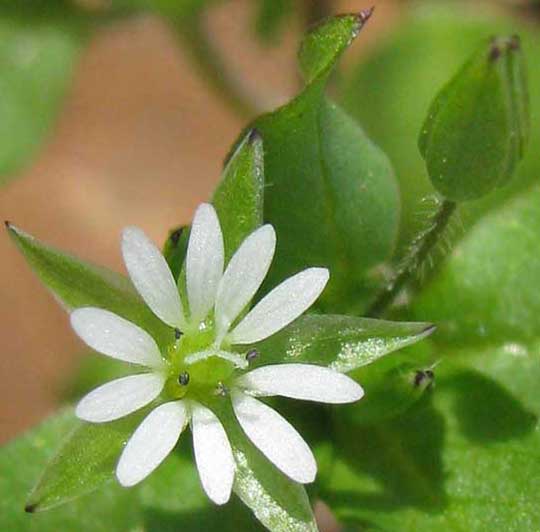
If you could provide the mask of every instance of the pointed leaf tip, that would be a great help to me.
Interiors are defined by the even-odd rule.
[[[262,142],[262,136],[259,130],[255,128],[252,128],[248,134],[247,139],[248,143],[253,144],[260,142]]]
[[[373,6],[369,8],[364,10],[361,10],[358,16],[361,23],[363,24],[367,22],[370,18],[375,10],[375,6]]]

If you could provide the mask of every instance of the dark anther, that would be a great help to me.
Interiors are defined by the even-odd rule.
[[[229,390],[227,386],[224,383],[220,382],[219,382],[216,390],[216,394],[225,397],[223,396],[227,396],[229,394]]]
[[[183,333],[177,328],[175,328],[175,339],[178,340],[179,340]]]
[[[424,372],[424,371],[419,370],[417,371],[416,371],[414,379],[414,386],[416,387],[420,386],[420,385],[425,378],[426,376]]]
[[[425,384],[426,381],[430,381],[427,384],[428,389],[431,386],[434,379],[434,372],[430,369],[425,370],[417,370],[415,374],[413,382],[415,387],[419,387],[421,385]]]
[[[178,383],[183,386],[189,385],[188,384],[190,380],[190,377],[188,372],[185,371],[181,373],[178,378]]]
[[[245,357],[248,362],[248,363],[254,360],[258,357],[259,354],[257,350],[255,349],[251,349],[247,352],[246,357]]]
[[[181,227],[172,232],[170,235],[170,239],[173,245],[177,247],[178,243],[183,231],[183,228]]]

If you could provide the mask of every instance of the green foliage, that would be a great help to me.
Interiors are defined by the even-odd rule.
[[[457,247],[397,311],[403,323],[338,315],[344,310],[361,312],[382,274],[374,269],[392,256],[401,208],[389,161],[344,110],[325,99],[325,87],[339,57],[356,36],[368,15],[334,17],[313,30],[302,43],[299,60],[307,84],[301,93],[282,108],[257,118],[229,161],[213,198],[225,235],[226,253],[229,258],[243,238],[265,220],[276,226],[279,246],[268,287],[306,266],[329,266],[332,281],[319,308],[333,313],[306,315],[254,347],[260,352],[250,367],[285,362],[323,364],[348,373],[362,385],[367,395],[357,404],[331,407],[272,399],[307,439],[317,455],[320,474],[308,494],[322,497],[350,530],[488,530],[531,531],[540,529],[540,435],[537,429],[540,400],[538,389],[540,344],[538,314],[540,208],[537,158],[526,157],[514,183],[460,209],[467,228]],[[8,530],[245,530],[317,530],[306,491],[277,470],[247,439],[224,397],[207,399],[226,427],[237,465],[233,501],[222,509],[211,505],[202,492],[186,434],[174,452],[141,486],[125,491],[112,480],[117,456],[142,414],[104,425],[80,425],[53,456],[61,434],[75,426],[68,412],[7,446],[0,454],[2,491],[0,528]],[[412,9],[413,17],[347,81],[343,102],[390,151],[399,167],[404,201],[402,243],[409,245],[413,229],[412,214],[421,195],[432,190],[414,143],[430,99],[484,37],[507,30],[508,22],[468,18],[451,4],[438,2],[435,7]],[[527,110],[513,106],[514,127],[494,113],[514,97],[509,90],[493,104],[502,76],[514,76],[505,50],[490,63],[483,51],[437,98],[421,145],[434,178],[446,169],[431,164],[442,159],[454,141],[452,171],[439,190],[455,200],[479,195],[505,180],[519,157]],[[9,232],[41,279],[68,309],[86,305],[99,305],[138,323],[164,344],[170,332],[146,309],[125,278],[51,249],[10,225]],[[163,251],[175,275],[181,277],[189,230],[171,234]],[[71,392],[75,397],[106,375],[116,375],[119,367],[108,361],[98,367],[91,363]],[[98,487],[91,500],[84,497],[54,510],[29,516],[21,512],[32,478],[53,457],[29,499],[30,510],[47,509]],[[532,117],[538,117],[539,69],[532,60]],[[468,121],[490,120],[490,126],[465,131],[457,117],[465,107]],[[465,171],[479,164],[488,169],[495,154],[500,170],[480,175]],[[538,49],[538,41],[524,33],[525,54]],[[162,2],[159,10],[174,19],[171,2]],[[197,10],[203,3],[194,1],[178,7]],[[486,106],[474,106],[472,99],[480,93]],[[418,344],[435,329],[428,322],[435,321],[440,331]],[[467,142],[452,135],[469,134]],[[483,158],[467,156],[468,148]]]
[[[222,178],[213,195],[212,202],[218,214],[224,237],[225,257],[226,263],[246,237],[262,224],[263,220],[264,179],[264,155],[262,141],[257,131],[253,130],[246,137],[229,160],[223,172]]]
[[[275,226],[278,237],[277,253],[269,277],[269,286],[309,265],[327,266],[333,274],[323,297],[338,310],[352,305],[360,306],[359,299],[369,281],[368,271],[390,255],[396,238],[399,209],[398,194],[392,170],[387,158],[364,134],[360,127],[337,106],[328,102],[324,94],[325,85],[337,60],[359,32],[366,17],[349,15],[330,19],[309,33],[300,49],[300,62],[308,83],[302,92],[287,105],[256,120],[254,124],[263,137],[265,150],[265,176],[268,187],[265,191],[265,219]]]
[[[433,332],[433,325],[426,323],[392,322],[337,315],[307,315],[300,318],[284,329],[253,346],[260,352],[261,356],[253,362],[253,366],[287,362],[308,363],[329,366],[340,372],[348,372],[372,363],[382,356],[409,345],[414,344]]]
[[[219,416],[226,429],[232,447],[237,469],[233,489],[237,496],[249,507],[260,522],[270,530],[280,531],[295,530],[302,532],[314,532],[318,530],[304,486],[293,481],[287,477],[265,458],[260,452],[247,438],[240,427],[232,410],[230,403],[217,400],[212,406]]]
[[[145,329],[160,343],[166,345],[170,342],[171,330],[158,319],[141,300],[126,277],[101,267],[88,263],[43,244],[33,237],[12,225],[8,225],[8,232],[25,257],[28,263],[43,283],[68,310],[88,306],[95,306],[109,310],[137,324]]]
[[[336,424],[339,435],[333,472],[323,490],[323,497],[342,519],[351,524],[349,530],[401,530],[405,531],[468,530],[475,532],[492,530],[495,522],[498,528],[511,531],[536,530],[540,525],[540,515],[538,511],[540,479],[540,435],[535,429],[540,403],[537,383],[540,376],[536,351],[517,357],[507,349],[473,353],[441,364],[436,386],[431,394],[402,416],[385,423],[369,426],[354,424],[349,416],[343,418],[341,410],[336,413]]]
[[[0,485],[3,495],[0,505],[0,528],[12,532],[56,532],[60,530],[77,530],[83,532],[123,532],[138,529],[150,532],[172,532],[180,529],[187,532],[197,532],[203,529],[230,532],[241,530],[263,530],[236,498],[223,508],[212,505],[202,491],[195,466],[189,452],[188,438],[183,438],[179,452],[175,453],[141,486],[131,489],[122,488],[115,482],[107,482],[91,494],[49,511],[30,514],[23,511],[31,484],[69,431],[74,429],[77,424],[70,409],[66,410],[4,447],[0,452],[0,466],[3,473],[0,479]],[[105,465],[97,456],[93,457],[88,451],[80,449],[95,466]],[[94,450],[100,444],[88,442]],[[110,433],[104,440],[111,440]]]
[[[431,101],[436,93],[460,67],[481,43],[491,36],[498,34],[518,34],[521,38],[524,55],[528,58],[531,113],[531,125],[540,121],[540,69],[534,59],[540,52],[540,41],[536,32],[510,16],[499,16],[486,5],[479,9],[475,3],[457,1],[425,0],[414,4],[399,18],[399,24],[385,37],[381,37],[367,56],[343,76],[340,86],[340,102],[348,112],[362,124],[368,133],[387,153],[396,169],[401,191],[401,219],[398,254],[402,254],[419,230],[419,220],[425,208],[421,201],[426,196],[434,192],[416,142]],[[479,201],[471,202],[459,210],[466,229],[487,211],[529,185],[540,173],[540,165],[534,147],[540,144],[540,128],[534,126],[531,130],[530,146],[511,183]]]
[[[540,245],[540,188],[536,186],[486,216],[477,223],[422,292],[414,304],[413,312],[416,317],[427,316],[440,325],[436,340],[460,345],[513,342],[529,344],[540,337],[540,291],[536,289],[540,282],[540,262],[538,250]]]
[[[49,5],[30,11],[22,7],[0,10],[0,91],[2,96],[0,100],[0,185],[21,170],[35,155],[57,116],[71,79],[73,68],[85,39],[86,30],[83,22],[66,8],[61,10],[61,3],[53,2]]]
[[[48,464],[39,481],[32,491],[26,504],[26,511],[31,512],[45,510],[65,503],[92,491],[111,478],[121,451],[137,425],[143,418],[143,414],[137,414],[113,422],[102,424],[80,423],[67,438],[57,453]]]
[[[496,187],[504,185],[510,179],[519,160],[523,157],[529,129],[528,98],[524,63],[519,38],[514,36],[510,38],[497,38],[482,46],[451,81],[438,94],[430,108],[419,139],[419,148],[426,162],[428,173],[435,188],[445,197],[454,201],[463,201],[482,197]]]

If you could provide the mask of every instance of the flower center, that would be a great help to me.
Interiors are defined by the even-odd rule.
[[[180,399],[186,397],[195,398],[205,396],[209,394],[219,394],[223,387],[225,382],[229,381],[235,370],[234,357],[243,357],[230,352],[231,360],[227,360],[222,357],[226,352],[221,351],[214,346],[215,334],[213,323],[202,323],[196,330],[189,330],[184,333],[176,330],[174,334],[174,341],[167,349],[167,357],[169,361],[168,376],[164,389],[164,393],[168,399]]]

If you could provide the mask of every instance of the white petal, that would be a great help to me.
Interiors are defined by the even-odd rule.
[[[158,368],[163,366],[163,361],[158,347],[152,337],[145,331],[129,321],[107,310],[89,307],[74,310],[70,317],[72,327],[80,338],[91,348],[107,356],[127,362]]]
[[[217,294],[215,310],[217,330],[217,337],[221,339],[227,331],[230,325],[253,297],[262,283],[269,269],[275,249],[276,239],[275,232],[272,226],[266,225],[259,228],[246,238],[231,259],[220,283]]]
[[[138,292],[156,316],[172,327],[182,328],[185,323],[182,306],[177,287],[171,272],[164,258],[159,250],[143,231],[135,227],[128,227],[122,232],[122,252],[129,275]]]
[[[121,485],[128,487],[137,484],[155,470],[174,448],[187,422],[187,413],[183,401],[173,401],[161,405],[155,409],[142,421],[129,440],[122,453],[116,469],[116,475]]]
[[[272,335],[290,323],[306,311],[316,300],[322,292],[329,278],[329,271],[325,268],[309,268],[291,277],[276,287],[257,304],[231,333],[228,339],[233,344],[243,344],[257,342]]]
[[[224,504],[229,500],[233,484],[235,468],[232,452],[226,433],[220,421],[208,408],[193,402],[192,407],[192,429],[195,458],[201,482],[204,490],[210,499],[217,504]]]
[[[203,321],[214,304],[218,285],[223,273],[224,261],[224,247],[222,233],[216,212],[210,204],[201,204],[195,214],[191,230],[186,259],[186,279],[190,310],[190,319],[197,322]]]
[[[165,377],[158,374],[149,373],[124,377],[105,384],[95,389],[84,397],[78,404],[76,408],[76,416],[84,420],[97,423],[111,421],[125,416],[148,404],[158,396],[164,385]]]
[[[232,395],[233,407],[238,421],[249,438],[272,463],[290,478],[300,483],[310,483],[315,479],[317,468],[314,457],[309,447],[292,425],[274,410],[256,399],[236,391]]]
[[[248,372],[236,380],[236,385],[254,391],[256,395],[269,396],[278,395],[298,399],[337,404],[358,401],[364,394],[363,390],[359,384],[349,377],[328,368],[309,364],[295,364],[294,363],[263,366]]]

